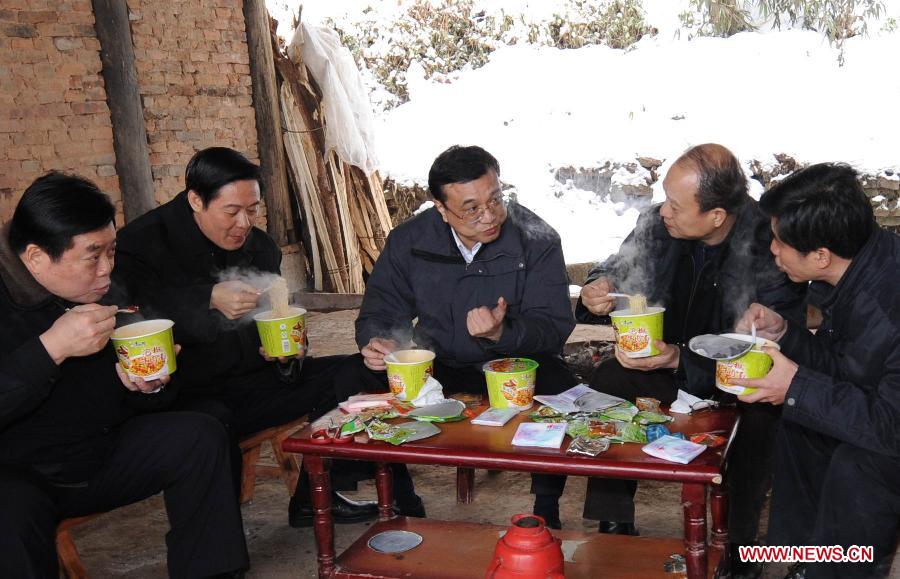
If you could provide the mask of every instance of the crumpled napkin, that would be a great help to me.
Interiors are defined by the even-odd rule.
[[[442,384],[431,376],[429,376],[418,394],[413,400],[409,401],[413,406],[418,407],[434,404],[444,399]]]
[[[703,400],[680,389],[678,389],[677,398],[670,406],[670,412],[685,414],[690,414],[694,410],[698,410],[709,406],[712,402],[705,400]]]

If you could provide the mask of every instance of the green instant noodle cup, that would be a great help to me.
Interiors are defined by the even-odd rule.
[[[288,357],[296,355],[300,345],[305,349],[307,345],[306,310],[298,307],[289,307],[289,316],[274,318],[272,311],[262,312],[253,316],[264,350],[269,357]]]
[[[715,382],[718,389],[737,395],[745,395],[753,393],[758,389],[731,384],[730,380],[734,378],[760,378],[766,376],[773,364],[773,359],[760,348],[764,346],[771,346],[780,349],[777,343],[763,338],[757,338],[755,347],[746,353],[736,358],[729,360],[717,360],[716,365]],[[752,343],[752,337],[744,334],[724,334],[722,336]]]
[[[532,407],[536,380],[536,371],[539,365],[536,361],[525,358],[505,358],[486,362],[483,367],[487,384],[490,406],[496,408],[511,408],[523,411]]]
[[[617,347],[629,358],[641,358],[659,355],[659,350],[654,346],[653,340],[663,340],[663,321],[665,308],[659,307],[648,307],[645,314],[632,314],[630,309],[613,311],[610,316],[615,331]]]
[[[175,322],[165,319],[138,322],[117,328],[111,335],[111,340],[120,364],[131,379],[138,378],[149,381],[174,373],[177,368],[172,328]]]
[[[414,349],[408,350],[399,350],[386,355],[384,359],[387,367],[388,382],[391,392],[400,400],[410,401],[416,398],[429,377],[433,375],[433,362],[436,354],[430,350]]]

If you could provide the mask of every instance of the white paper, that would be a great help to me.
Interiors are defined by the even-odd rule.
[[[669,435],[665,435],[642,447],[643,452],[655,457],[665,460],[682,464],[687,464],[706,449],[706,446],[682,439]]]
[[[439,382],[430,375],[418,394],[410,403],[416,407],[422,407],[438,403],[444,400],[443,388]]]
[[[502,426],[519,413],[519,410],[514,408],[490,408],[471,420],[471,424],[490,426]]]
[[[542,395],[534,396],[534,400],[552,408],[558,412],[565,414],[579,412],[595,412],[607,409],[627,401],[626,400],[597,391],[584,384],[580,384],[558,395]]]
[[[708,407],[711,402],[692,395],[680,389],[678,389],[677,400],[672,403],[670,407],[670,412],[685,414],[690,414],[692,410],[697,410]]]

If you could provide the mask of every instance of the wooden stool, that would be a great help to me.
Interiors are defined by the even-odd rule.
[[[305,416],[294,421],[253,434],[240,441],[240,447],[242,451],[242,467],[240,500],[242,504],[252,500],[254,492],[257,475],[279,477],[283,479],[290,495],[294,493],[299,475],[299,462],[296,454],[283,453],[280,443],[307,424],[307,420]],[[59,565],[65,576],[71,579],[84,579],[88,576],[70,532],[71,528],[94,519],[103,513],[89,515],[61,520],[56,530],[56,543]],[[258,463],[262,445],[270,442],[277,465]]]
[[[288,423],[267,429],[244,438],[239,444],[242,451],[242,466],[240,499],[241,505],[253,499],[256,477],[258,475],[282,478],[288,490],[289,497],[293,495],[298,480],[300,466],[297,454],[285,453],[282,449],[282,442],[296,432],[308,424],[306,415]],[[262,445],[269,442],[277,465],[272,465],[259,462]]]

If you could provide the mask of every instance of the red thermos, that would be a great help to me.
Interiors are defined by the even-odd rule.
[[[494,558],[486,573],[486,579],[564,579],[564,564],[560,541],[552,536],[541,517],[529,514],[517,514],[512,517],[512,525],[505,535],[497,541],[494,553]]]

